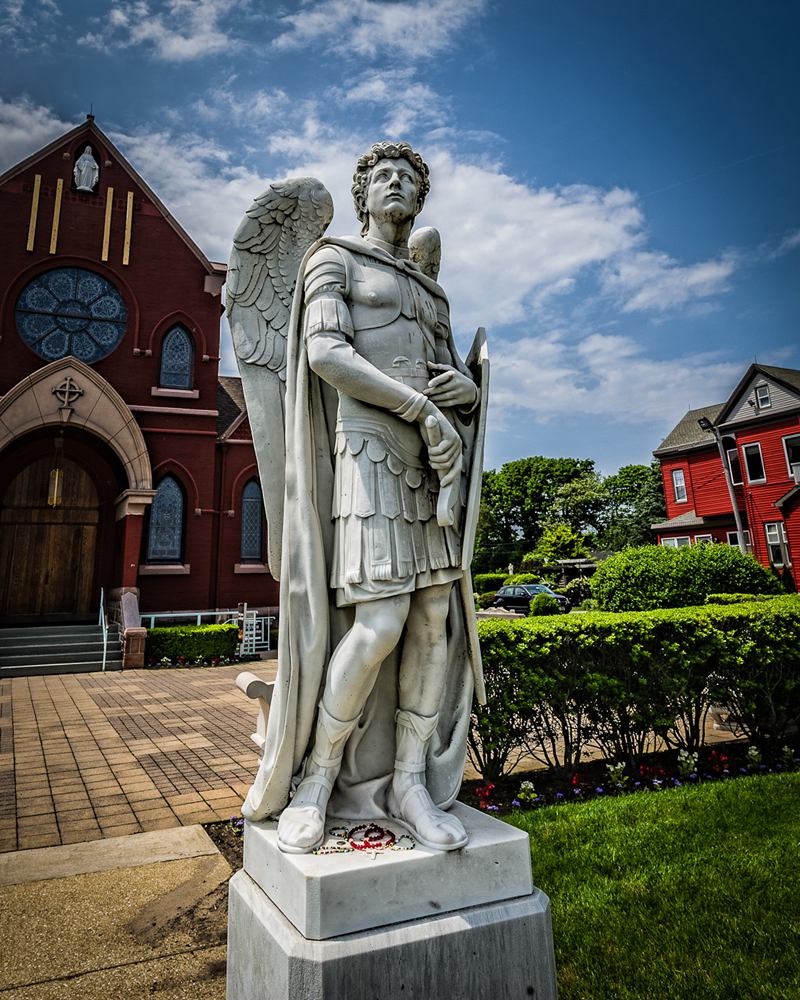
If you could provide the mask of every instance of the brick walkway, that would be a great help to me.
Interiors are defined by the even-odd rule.
[[[0,851],[52,846],[224,819],[237,813],[258,764],[257,751],[249,736],[254,730],[258,706],[234,686],[240,665],[203,669],[142,670],[13,678],[0,680]],[[266,679],[274,677],[274,661],[247,666]]]

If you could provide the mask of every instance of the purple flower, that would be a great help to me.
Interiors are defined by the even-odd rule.
[[[564,799],[564,794],[561,792],[556,792],[555,797],[556,801],[560,801]]]
[[[662,784],[661,780],[657,778],[653,778],[652,783],[653,787],[658,788],[660,788]]]
[[[636,788],[640,788],[641,786],[641,782],[639,781],[635,781],[633,787]]]
[[[696,781],[698,776],[697,772],[693,772],[688,775],[689,780]]]
[[[574,789],[573,787],[573,794],[578,797],[581,793],[581,789],[579,787],[575,787]]]
[[[678,779],[677,778],[673,778],[673,786],[677,788],[679,787],[683,787],[683,786],[682,782]]]
[[[598,795],[603,795],[604,793],[604,788],[602,787],[596,787],[594,792]]]
[[[722,775],[725,776],[729,776],[730,774],[729,768],[728,770],[727,768],[722,770]]]
[[[487,805],[486,808],[487,811],[498,811],[499,807],[496,805]]]
[[[739,773],[743,775],[747,775],[749,772],[748,773],[748,768],[744,767],[739,768]]]

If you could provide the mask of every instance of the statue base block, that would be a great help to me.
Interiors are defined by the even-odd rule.
[[[463,823],[470,842],[462,849],[451,852],[432,851],[413,841],[400,826],[388,820],[378,820],[379,825],[395,834],[399,842],[414,844],[413,850],[350,851],[344,854],[284,854],[277,846],[276,822],[246,823],[244,841],[244,870],[306,939],[318,940],[530,894],[533,890],[528,834],[457,801],[449,811]],[[330,819],[326,828],[354,828],[359,821]],[[328,846],[336,846],[336,838],[328,838]]]
[[[557,1000],[549,900],[539,889],[524,897],[466,908],[454,912],[313,942],[303,937],[245,872],[240,870],[230,880],[227,1000],[432,1000],[497,1000],[532,997],[538,1000]]]
[[[275,823],[247,823],[245,829],[244,867],[229,882],[228,1000],[455,1000],[493,1000],[534,997],[538,1000],[557,1000],[549,899],[532,884],[529,838],[526,833],[457,802],[452,809],[466,827],[470,843],[458,852],[435,852],[416,844],[412,850],[355,851],[314,855],[288,855],[277,849]],[[380,820],[381,827],[394,829],[391,822]],[[335,829],[339,821],[331,820],[327,827]]]

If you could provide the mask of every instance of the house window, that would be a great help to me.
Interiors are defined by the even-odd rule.
[[[760,443],[756,443],[744,445],[743,451],[747,473],[748,483],[766,482],[766,476],[762,457]]]
[[[678,536],[674,537],[661,539],[661,545],[667,547],[674,547],[674,548],[690,546],[691,544],[691,538],[688,536]]]
[[[694,540],[695,544],[712,544],[714,541],[714,537],[710,534],[698,534],[694,536]]]
[[[780,567],[791,564],[788,555],[788,546],[784,523],[782,522],[765,523],[765,532],[770,562],[772,566]]]
[[[722,444],[726,455],[731,481],[733,485],[739,485],[743,484],[741,463],[737,447],[735,438],[731,436],[722,438]]]
[[[192,389],[193,383],[193,368],[194,350],[191,338],[185,329],[180,326],[175,326],[168,331],[162,342],[160,376],[159,383],[162,388]]]
[[[783,442],[789,474],[795,483],[800,484],[800,435],[783,438]]]
[[[160,563],[180,563],[182,559],[185,503],[183,491],[177,480],[169,475],[163,478],[157,488],[150,511],[147,547],[147,562]]]
[[[681,468],[672,471],[673,487],[675,502],[682,503],[687,501],[687,495],[684,472]]]
[[[729,531],[727,534],[727,541],[729,545],[738,547],[739,543],[738,532],[734,531]],[[750,534],[748,530],[744,530],[743,535],[746,548],[749,552],[751,547]]]
[[[242,496],[241,535],[241,545],[240,550],[242,562],[263,562],[263,510],[262,493],[259,483],[255,480],[251,480],[245,485]]]
[[[771,407],[770,389],[768,384],[760,384],[755,387],[755,390],[757,405],[759,409],[765,409]]]

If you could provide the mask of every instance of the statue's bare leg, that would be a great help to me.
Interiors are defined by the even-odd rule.
[[[340,768],[345,745],[359,718],[375,682],[380,665],[400,639],[409,608],[409,596],[403,595],[356,605],[354,624],[339,643],[330,660],[324,692],[319,708],[316,733],[312,750],[306,763],[305,775],[290,803],[280,816],[278,827],[278,845],[287,853],[304,853],[314,850],[322,843],[327,803]]]
[[[412,829],[417,839],[425,846],[441,850],[452,850],[466,845],[467,835],[459,819],[434,806],[426,787],[426,758],[428,746],[435,732],[445,684],[447,662],[446,627],[452,583],[420,589],[412,597],[407,623],[407,635],[399,672],[399,708],[397,713],[395,770],[389,797],[389,811]]]

